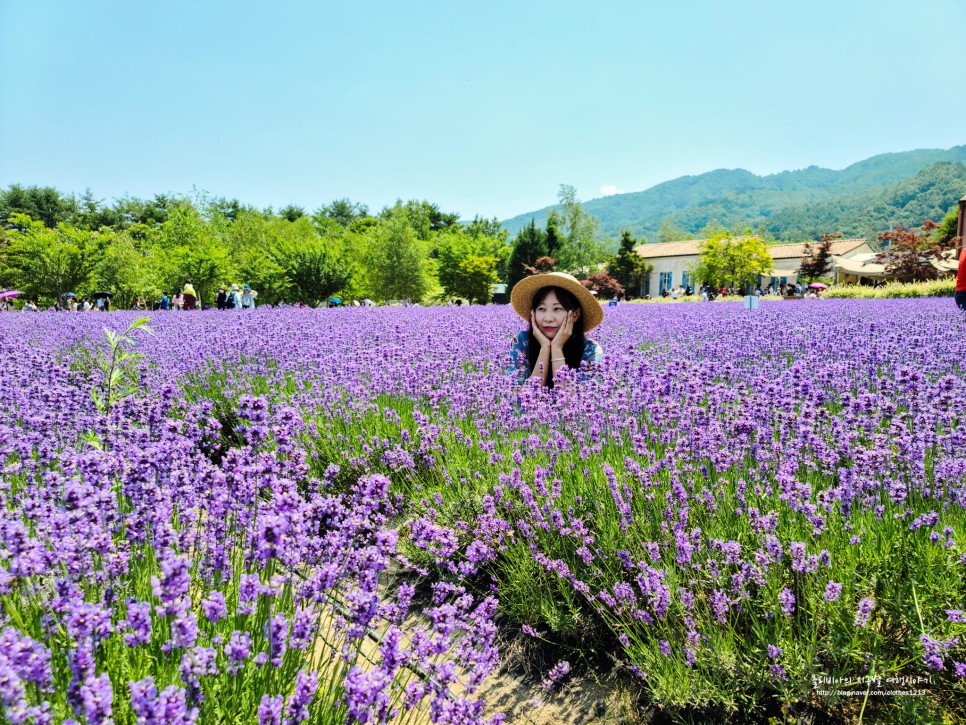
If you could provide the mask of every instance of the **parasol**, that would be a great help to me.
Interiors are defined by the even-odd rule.
[[[809,285],[810,288],[820,290],[825,290],[828,288],[825,284],[818,282],[814,282]]]
[[[0,293],[0,300],[10,299],[16,297],[22,293],[16,290],[6,290]]]
[[[330,297],[330,302],[337,305],[342,303],[342,298],[336,297],[332,297],[331,299]]]
[[[112,295],[112,293],[105,291],[99,291],[93,293],[92,297],[95,299],[102,298],[110,298]]]

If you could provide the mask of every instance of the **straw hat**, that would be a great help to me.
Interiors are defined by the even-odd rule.
[[[599,326],[603,320],[604,311],[597,299],[574,277],[566,273],[552,272],[529,276],[515,284],[511,292],[511,303],[514,309],[520,317],[529,322],[532,308],[532,302],[535,295],[540,289],[550,286],[560,287],[574,294],[581,306],[585,332]]]

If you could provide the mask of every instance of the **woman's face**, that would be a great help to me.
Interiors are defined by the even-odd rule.
[[[569,311],[560,303],[554,291],[551,290],[535,308],[534,315],[536,323],[544,335],[551,340],[555,337],[563,324]],[[575,312],[575,321],[579,316],[580,312],[579,307]]]

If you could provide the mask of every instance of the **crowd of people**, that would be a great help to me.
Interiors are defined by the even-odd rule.
[[[823,287],[819,286],[803,287],[800,282],[785,283],[763,287],[759,286],[749,293],[737,288],[730,288],[723,286],[716,289],[709,285],[704,286],[701,291],[701,301],[712,301],[717,298],[740,297],[748,295],[759,297],[775,297],[797,299],[816,299],[820,298]]]
[[[240,289],[238,284],[231,284],[230,288],[224,285],[220,286],[216,299],[216,306],[218,310],[241,309],[254,309],[257,293],[247,283]],[[160,299],[154,301],[152,309],[166,311],[191,311],[202,307],[195,289],[190,282],[185,284],[182,290],[170,295],[166,292],[161,295]],[[147,309],[140,297],[136,303],[136,309]]]
[[[750,292],[735,287],[704,285],[699,292],[702,301],[712,301],[719,298],[742,297],[749,294],[760,297],[776,296],[786,298],[795,298],[816,299],[821,296],[821,288],[815,287],[804,288],[799,282],[794,283],[785,283],[757,288]],[[659,294],[662,299],[678,300],[691,297],[696,294],[691,286],[680,285],[672,288],[663,288]],[[654,299],[647,293],[642,299],[649,300]]]
[[[73,295],[63,295],[60,300],[45,309],[49,311],[68,311],[72,312],[103,311],[110,311],[110,298],[105,296],[90,298],[83,298],[79,300]],[[38,312],[42,310],[35,300],[27,299],[19,310],[23,312]],[[13,297],[0,301],[0,312],[14,312],[16,309]]]

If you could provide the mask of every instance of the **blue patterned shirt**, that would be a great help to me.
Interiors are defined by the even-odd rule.
[[[507,374],[516,374],[520,383],[524,383],[530,375],[528,348],[528,330],[522,330],[514,340],[511,346],[512,367],[508,369]],[[601,346],[593,340],[585,337],[581,361],[589,363],[598,363],[603,361],[604,356]],[[581,376],[581,380],[586,380],[588,375],[584,372]]]

